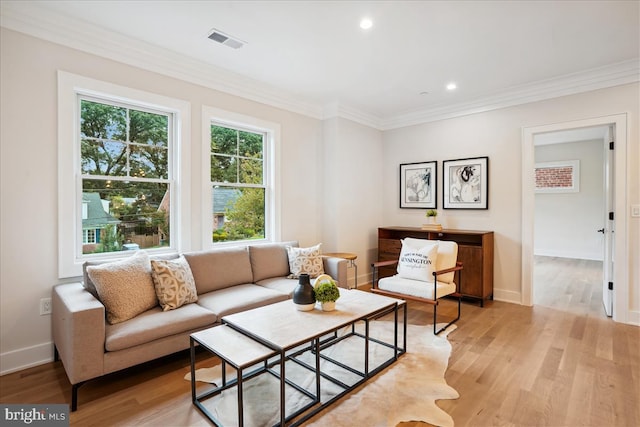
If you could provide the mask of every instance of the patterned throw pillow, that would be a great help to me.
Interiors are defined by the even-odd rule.
[[[189,265],[183,255],[174,260],[151,260],[151,273],[155,287],[155,291],[163,311],[166,311],[178,308],[186,304],[192,303],[197,301],[198,297],[194,278]]]
[[[87,273],[96,288],[100,300],[105,306],[107,322],[114,324],[126,321],[158,305],[151,274],[150,260],[147,253],[143,251],[138,251],[131,256],[123,260],[87,267]]]
[[[321,243],[312,247],[306,248],[296,248],[298,247],[287,246],[287,250],[290,270],[291,274],[288,276],[291,278],[298,278],[302,274],[307,273],[312,279],[324,273],[323,262],[321,252]]]
[[[402,247],[398,264],[397,270],[399,277],[428,282],[434,282],[433,273],[436,270],[436,264],[438,247],[438,243],[431,243],[422,245],[415,242],[407,242],[403,240]]]

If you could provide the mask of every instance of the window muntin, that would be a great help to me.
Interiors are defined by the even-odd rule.
[[[262,239],[267,238],[267,189],[264,159],[268,137],[266,132],[253,131],[213,122],[210,127],[210,180],[212,191],[212,242],[223,242]]]
[[[170,245],[170,196],[172,183],[171,176],[170,150],[173,116],[170,112],[153,111],[130,104],[121,104],[88,97],[79,97],[80,107],[79,139],[80,143],[80,175],[82,193],[83,213],[82,228],[92,227],[97,236],[94,242],[84,242],[82,249],[82,255],[95,253],[114,252],[125,250],[125,244],[135,244],[144,249],[165,247]]]

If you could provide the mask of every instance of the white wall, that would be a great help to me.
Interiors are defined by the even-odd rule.
[[[604,235],[595,231],[604,227],[604,140],[596,140],[536,146],[535,151],[535,163],[565,160],[579,160],[580,179],[579,184],[579,192],[567,193],[535,193],[534,254],[539,255],[602,261],[604,252]]]
[[[384,177],[383,225],[420,226],[425,212],[398,208],[398,165],[402,163],[438,160],[438,194],[439,220],[445,227],[484,230],[493,230],[495,234],[495,253],[494,278],[495,298],[518,303],[522,301],[521,274],[522,226],[521,222],[522,140],[523,128],[623,113],[627,113],[628,126],[626,208],[620,215],[627,215],[627,241],[630,254],[624,267],[629,271],[629,295],[619,296],[628,302],[631,322],[640,324],[640,228],[640,219],[630,217],[630,205],[640,203],[640,156],[638,128],[640,113],[640,85],[635,83],[481,113],[388,131],[383,134],[383,163],[380,170]],[[442,209],[442,160],[489,156],[489,209],[485,211],[459,211]]]
[[[319,183],[323,178],[319,170],[318,154],[322,149],[322,122],[317,120],[118,63],[7,30],[3,28],[0,36],[1,44],[0,165],[1,222],[0,311],[0,372],[5,372],[51,360],[52,354],[50,316],[39,316],[39,299],[50,296],[53,286],[60,282],[57,275],[57,172],[57,71],[62,70],[92,78],[188,101],[191,105],[191,142],[192,164],[191,200],[194,205],[190,218],[192,250],[200,249],[202,222],[199,200],[202,193],[200,150],[201,138],[201,106],[207,105],[241,113],[281,124],[282,138],[281,144],[282,240],[299,240],[301,245],[311,245],[321,240],[321,212],[324,205]]]
[[[370,280],[370,264],[377,259],[377,228],[381,223],[381,210],[380,206],[382,181],[384,177],[380,174],[379,165],[383,162],[381,149],[382,145],[382,132],[342,118],[325,119],[324,128],[324,146],[323,165],[320,174],[324,183],[324,216],[322,232],[325,251],[354,252],[358,257],[356,263],[358,267],[358,284],[362,284]],[[349,271],[349,283],[352,287],[354,272]]]

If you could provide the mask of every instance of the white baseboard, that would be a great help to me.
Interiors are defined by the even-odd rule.
[[[17,350],[7,352],[0,354],[0,376],[48,363],[53,361],[53,342],[48,342],[42,344]]]
[[[521,292],[504,290],[498,289],[494,289],[494,294],[493,299],[497,301],[512,303],[517,304],[522,304],[522,299]]]
[[[640,311],[634,310],[629,310],[628,314],[628,318],[626,323],[629,324],[633,325],[640,326]]]

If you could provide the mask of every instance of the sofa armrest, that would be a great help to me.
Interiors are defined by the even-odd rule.
[[[347,275],[347,265],[348,261],[346,259],[328,256],[323,256],[323,265],[325,273],[329,275],[338,282],[338,286],[344,288],[348,288]]]
[[[102,376],[104,372],[105,334],[105,309],[101,302],[85,289],[81,283],[71,283],[54,286],[52,296],[52,323],[54,343],[71,384],[77,384],[92,378]]]

